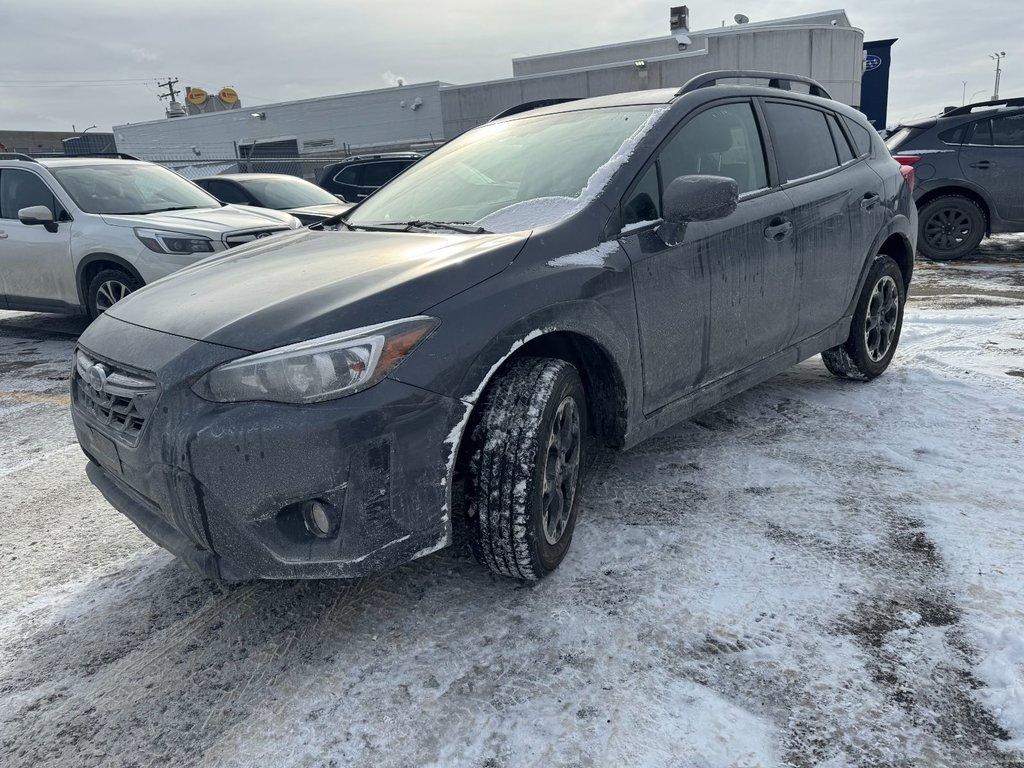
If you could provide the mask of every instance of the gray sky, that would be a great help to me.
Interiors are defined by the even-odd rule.
[[[104,131],[116,124],[162,118],[154,81],[169,74],[214,93],[225,84],[236,87],[245,106],[383,87],[400,75],[407,83],[434,80],[463,83],[511,76],[511,57],[667,35],[669,0],[608,3],[578,0],[518,0],[514,3],[461,0],[216,0],[49,1],[45,13],[31,3],[0,0],[0,129],[80,130],[94,124]],[[1024,50],[1013,44],[1024,37],[1023,0],[980,0],[955,4],[950,0],[860,0],[845,7],[853,24],[865,30],[866,39],[900,37],[894,49],[889,119],[933,114],[946,104],[960,104],[966,79],[968,98],[990,98],[994,79],[993,51],[1007,51],[1001,96],[1024,95]],[[806,0],[703,2],[690,2],[692,29],[714,28],[740,11],[755,21],[837,8],[841,4]],[[149,83],[62,85],[68,80],[145,80]],[[43,86],[23,81],[56,81]]]

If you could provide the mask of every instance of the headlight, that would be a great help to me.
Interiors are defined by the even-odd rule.
[[[418,316],[306,341],[231,361],[212,370],[194,384],[193,391],[205,399],[217,402],[235,402],[261,400],[296,404],[317,402],[343,397],[375,385],[391,371],[440,324],[437,318]]]
[[[214,248],[211,239],[204,237],[180,233],[140,228],[135,228],[135,234],[143,244],[152,251],[159,253],[184,254],[213,252]]]

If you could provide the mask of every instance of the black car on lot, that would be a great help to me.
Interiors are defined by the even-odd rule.
[[[867,381],[885,371],[897,348],[916,239],[916,209],[901,169],[861,113],[829,99],[820,85],[794,76],[728,72],[699,76],[682,88],[606,96],[537,109],[490,122],[451,141],[342,217],[209,259],[126,297],[93,323],[80,338],[72,381],[72,417],[92,482],[148,535],[204,573],[223,579],[359,576],[429,554],[451,543],[455,526],[464,527],[478,558],[496,573],[536,580],[556,568],[568,549],[578,514],[581,473],[592,440],[626,448],[817,353],[836,376]],[[775,88],[720,83],[735,77],[770,77]],[[790,90],[793,82],[809,84],[813,96]]]
[[[917,181],[914,196],[920,212],[919,250],[928,258],[941,261],[958,259],[973,251],[987,234],[1024,231],[1024,98],[974,104],[950,110],[939,116],[899,126],[885,142],[897,161],[914,169]]]
[[[323,189],[303,179],[286,174],[270,173],[241,173],[237,174],[225,174],[196,179],[195,183],[224,203],[256,206],[287,212],[299,219],[305,226],[322,221],[344,212],[353,206]]]
[[[317,184],[322,188],[333,194],[339,195],[349,202],[359,202],[421,159],[424,155],[414,152],[354,156],[326,166],[322,169],[318,177]]]

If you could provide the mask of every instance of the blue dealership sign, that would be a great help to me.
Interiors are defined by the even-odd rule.
[[[886,127],[891,53],[891,48],[897,39],[864,42],[864,71],[862,76],[861,99],[860,109],[876,129],[882,129]]]

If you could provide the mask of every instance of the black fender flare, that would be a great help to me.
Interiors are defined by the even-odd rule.
[[[913,262],[914,252],[910,244],[914,242],[914,234],[912,224],[909,218],[902,214],[896,214],[886,224],[876,235],[866,255],[857,283],[857,287],[845,312],[844,317],[852,316],[861,295],[871,267],[884,242],[894,235],[899,235],[911,252],[911,258]]]
[[[103,252],[94,252],[80,260],[76,268],[76,284],[81,305],[87,307],[87,298],[86,293],[88,286],[83,285],[83,276],[88,266],[100,262],[109,262],[131,275],[141,285],[145,285],[146,281],[142,277],[138,270],[122,257]]]
[[[619,328],[606,309],[595,302],[580,300],[557,304],[520,318],[506,327],[491,339],[467,367],[460,381],[457,398],[461,405],[456,407],[447,436],[442,445],[442,457],[445,464],[445,501],[444,512],[449,515],[451,508],[451,496],[456,462],[470,418],[481,395],[505,362],[511,358],[524,346],[542,337],[560,333],[567,333],[582,336],[602,350],[617,368],[613,373],[625,391],[627,419],[631,418],[634,408],[636,386],[642,386],[639,361],[632,358],[639,345],[631,344],[627,330]]]

